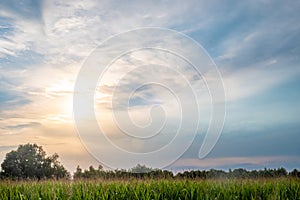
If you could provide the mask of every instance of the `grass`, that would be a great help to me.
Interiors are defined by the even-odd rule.
[[[13,199],[23,200],[32,199],[71,199],[73,200],[84,199],[146,199],[219,199],[268,199],[276,200],[277,199],[300,199],[300,179],[283,178],[281,179],[230,179],[208,180],[147,180],[141,181],[141,180],[97,181],[55,181],[33,182],[22,182],[4,181],[0,182],[0,200]]]

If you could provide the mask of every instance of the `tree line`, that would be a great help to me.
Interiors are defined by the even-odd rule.
[[[149,179],[206,179],[229,178],[269,178],[292,177],[296,177],[300,178],[300,171],[295,169],[289,173],[285,168],[269,169],[266,168],[262,170],[253,170],[249,171],[245,169],[241,168],[227,171],[213,169],[207,170],[196,170],[180,172],[175,175],[171,171],[158,169],[154,169],[148,168],[144,165],[137,164],[137,166],[129,170],[119,170],[109,171],[103,170],[101,165],[96,169],[92,166],[88,167],[90,169],[82,170],[78,165],[73,177],[76,181],[76,179],[126,179],[130,178]]]
[[[300,178],[300,171],[295,169],[289,173],[285,168],[254,170],[249,171],[242,168],[227,171],[213,169],[209,170],[196,170],[180,172],[175,175],[172,171],[157,169],[153,169],[140,164],[128,170],[123,169],[111,170],[104,170],[100,164],[97,169],[91,166],[87,169],[83,170],[78,165],[75,171],[73,177],[58,160],[58,154],[54,154],[50,156],[46,156],[46,154],[42,147],[35,144],[27,144],[23,145],[20,145],[17,149],[7,153],[5,158],[1,166],[0,177],[1,179],[24,180],[66,179],[74,178],[74,180],[89,179],[102,179],[106,180],[113,179],[132,179],[130,178],[139,179],[204,179],[227,178],[267,178],[290,177],[296,177]]]

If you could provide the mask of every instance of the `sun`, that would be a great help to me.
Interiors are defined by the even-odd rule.
[[[73,99],[74,83],[68,80],[61,80],[54,83],[49,87],[46,90],[46,95],[50,101],[48,105],[49,107],[47,108],[49,113],[47,118],[52,121],[60,122],[63,123],[70,122],[72,121],[73,105]]]

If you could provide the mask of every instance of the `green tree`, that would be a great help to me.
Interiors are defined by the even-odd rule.
[[[38,180],[46,178],[56,178],[56,179],[69,177],[68,171],[62,166],[58,160],[59,156],[56,154],[47,157],[45,152],[42,147],[35,144],[27,144],[23,145],[20,145],[16,151],[14,150],[6,154],[6,157],[1,165],[2,169],[1,173],[3,177],[17,179],[38,179]]]
[[[145,166],[146,165],[137,164],[135,167],[131,168],[130,172],[135,173],[148,173],[152,171],[153,171],[153,169]]]
[[[293,170],[293,171],[288,174],[292,177],[296,177],[300,178],[300,171],[299,171],[296,169]]]
[[[75,172],[73,176],[75,180],[76,179],[82,178],[83,175],[82,170],[79,165],[78,165]]]

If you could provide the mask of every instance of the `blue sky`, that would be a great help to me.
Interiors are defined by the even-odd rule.
[[[201,44],[216,64],[223,80],[226,96],[226,118],[222,133],[216,145],[204,160],[199,160],[197,155],[205,134],[200,130],[188,151],[168,168],[174,169],[209,168],[220,168],[224,169],[242,166],[248,168],[277,167],[300,168],[300,150],[299,146],[300,136],[300,94],[299,90],[300,80],[300,3],[296,1],[263,0],[245,1],[112,1],[41,1],[35,0],[11,1],[0,1],[0,155],[1,161],[6,153],[20,144],[29,142],[41,145],[50,153],[58,152],[63,163],[72,171],[79,164],[85,168],[92,164],[97,165],[98,161],[86,150],[75,130],[72,115],[72,101],[75,83],[79,70],[88,56],[101,42],[115,34],[142,27],[158,27],[171,29],[185,34]],[[126,66],[133,62],[137,63],[156,56],[174,64],[180,62],[163,54],[155,55],[146,51],[133,54],[117,62],[100,89],[99,106],[109,107],[109,98],[105,95],[112,91],[116,74],[124,73],[126,67],[120,69],[117,65]],[[144,87],[139,95],[134,94],[129,107],[162,104],[170,98],[170,94],[159,89]],[[132,74],[124,80],[124,85],[120,88],[118,100],[123,101],[123,97],[133,85],[125,81],[134,80],[138,83],[143,80],[143,76],[136,77]],[[174,74],[162,70],[157,78],[169,79],[172,84],[176,84]],[[133,110],[133,117],[146,123],[150,119],[141,117],[144,110]],[[139,144],[126,142],[118,144],[126,148],[149,148]],[[172,118],[169,122],[171,133],[177,123],[176,118]],[[98,152],[110,154],[105,148],[105,144],[100,141],[101,147]],[[111,137],[115,137],[115,129],[107,125],[111,132]],[[145,69],[139,72],[145,75],[152,74]],[[157,145],[162,141],[170,139],[162,137],[158,140]],[[178,83],[177,88],[185,87]],[[193,73],[187,70],[186,75]]]

